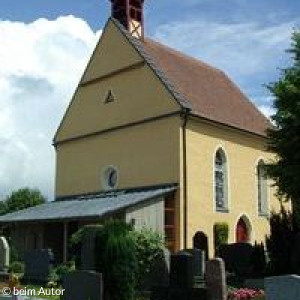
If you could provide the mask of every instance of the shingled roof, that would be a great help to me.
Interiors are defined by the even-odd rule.
[[[141,54],[181,105],[185,108],[190,109],[192,113],[200,117],[253,133],[264,136],[266,135],[266,129],[270,127],[271,123],[228,77],[224,72],[207,64],[186,55],[152,40],[148,39],[142,41],[135,38],[116,20],[113,20],[116,24],[137,50]]]

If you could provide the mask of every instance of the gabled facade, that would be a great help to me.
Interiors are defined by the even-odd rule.
[[[114,166],[118,172],[118,189],[139,187],[178,182],[179,188],[175,195],[176,218],[175,223],[175,244],[177,249],[192,246],[194,235],[201,230],[209,236],[210,251],[213,251],[214,223],[225,222],[230,226],[230,242],[236,242],[238,226],[247,226],[248,238],[252,241],[262,241],[268,231],[268,213],[271,208],[277,209],[277,201],[269,182],[264,200],[268,208],[263,212],[259,212],[259,195],[257,177],[257,166],[260,161],[266,162],[273,157],[266,150],[265,130],[270,125],[268,121],[229,79],[223,72],[186,56],[153,41],[136,39],[118,23],[118,20],[110,19],[99,42],[62,123],[55,138],[57,153],[57,171],[56,192],[58,197],[62,196],[95,192],[105,188],[102,178],[107,167]],[[222,153],[223,158],[226,162],[226,183],[223,207],[217,204],[216,193],[215,162],[218,151]],[[108,103],[104,99],[110,92],[115,99]]]
[[[56,208],[62,210],[60,215],[42,207],[38,212],[42,217],[38,222],[63,222],[64,261],[67,257],[66,248],[68,224],[76,222],[76,227],[101,220],[104,216],[125,217],[126,221],[135,223],[139,227],[146,226],[159,229],[165,236],[170,249],[191,248],[197,241],[198,233],[207,235],[210,255],[214,255],[214,225],[222,221],[229,225],[229,242],[245,242],[264,241],[265,235],[269,232],[268,217],[271,209],[277,210],[279,205],[270,182],[265,177],[264,164],[274,157],[266,150],[267,142],[265,131],[271,124],[223,72],[151,40],[144,38],[143,18],[142,13],[143,1],[113,0],[112,14],[116,18],[109,18],[100,40],[82,77],[70,104],[54,138],[56,153]],[[35,222],[38,218],[33,211],[0,218],[0,222]],[[80,212],[71,210],[77,202]],[[70,205],[61,205],[63,199]],[[40,245],[46,245],[45,239]]]

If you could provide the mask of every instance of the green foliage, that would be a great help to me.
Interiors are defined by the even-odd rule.
[[[6,202],[4,201],[0,201],[0,216],[6,214],[7,208]]]
[[[87,226],[81,229],[72,236],[71,242],[77,253],[76,257],[78,262],[80,261],[80,248],[90,235],[95,237],[95,253],[97,265],[96,270],[103,274],[106,297],[112,300],[128,300],[135,299],[135,292],[138,287],[142,287],[142,278],[144,278],[151,272],[151,268],[158,259],[162,258],[163,254],[164,244],[163,237],[153,231],[145,229],[136,232],[131,225],[119,220],[110,220],[102,225],[97,225]]]
[[[228,244],[229,232],[229,227],[227,223],[215,223],[214,226],[214,239],[215,253],[218,254],[219,249],[221,245]]]
[[[1,201],[0,210],[0,214],[5,214],[10,213],[30,207],[42,204],[46,202],[45,198],[38,189],[23,188],[16,191],[13,191],[2,203]]]
[[[296,31],[293,35],[291,48],[288,52],[292,54],[293,60],[293,65],[283,71],[280,79],[276,82],[269,85],[268,87],[275,99],[274,102],[275,114],[272,118],[276,127],[269,130],[268,135],[270,139],[269,149],[277,154],[277,159],[267,167],[267,171],[270,177],[274,180],[275,184],[278,188],[278,193],[283,199],[292,200],[295,209],[298,211],[297,203],[300,208],[300,171],[299,167],[300,163],[300,78],[300,32]]]
[[[9,267],[9,272],[15,274],[19,274],[24,273],[24,263],[19,261],[15,261],[11,263]]]
[[[135,244],[137,260],[138,262],[138,266],[137,283],[139,287],[143,286],[143,279],[147,277],[150,273],[154,264],[157,260],[162,259],[164,254],[163,250],[165,246],[163,237],[158,233],[152,230],[144,229],[140,231],[132,231],[131,235]]]
[[[61,283],[64,276],[71,272],[75,270],[75,264],[72,260],[71,262],[66,262],[68,263],[58,265],[52,269],[49,275],[48,281],[50,282],[57,283]]]
[[[11,244],[10,249],[10,263],[13,264],[11,263],[16,262],[20,261],[20,257],[16,247],[14,246],[10,240],[9,241],[10,246]]]
[[[83,242],[84,244],[85,239],[92,235],[92,236],[97,237],[102,229],[102,225],[87,225],[78,230],[77,232],[73,234],[70,240],[71,250],[74,256],[73,258],[75,262],[76,267],[80,269],[81,263],[81,249]],[[97,252],[96,255],[98,258],[98,262],[102,259],[98,257],[100,254],[99,248],[94,250]]]
[[[272,212],[270,220],[270,225],[271,231],[270,236],[267,237],[266,242],[267,248],[269,255],[270,263],[269,267],[272,274],[275,275],[288,274],[291,270],[291,261],[293,250],[293,242],[295,234],[295,230],[293,216],[289,211],[288,213],[282,205],[280,213],[276,213]]]
[[[260,277],[264,275],[266,268],[266,263],[265,248],[263,244],[264,243],[259,244],[255,242],[255,243],[252,256],[251,259],[252,260],[253,272],[254,275]]]
[[[99,261],[98,270],[103,273],[106,296],[111,300],[131,300],[135,299],[136,280],[137,268],[138,268],[137,259],[135,253],[135,245],[130,234],[132,227],[124,222],[117,220],[111,220],[106,222],[97,237],[96,243],[97,252],[99,253],[98,260]]]

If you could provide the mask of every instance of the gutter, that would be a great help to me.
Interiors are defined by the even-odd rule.
[[[187,199],[187,149],[186,130],[188,118],[190,111],[189,109],[184,109],[181,115],[182,121],[182,145],[183,149],[182,151],[183,171],[183,182],[182,186],[183,190],[183,240],[184,249],[186,249],[188,244],[188,227],[187,222],[188,218]]]

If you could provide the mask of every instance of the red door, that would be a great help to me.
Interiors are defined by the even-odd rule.
[[[249,241],[249,236],[247,226],[244,220],[242,219],[241,218],[238,222],[236,229],[236,242],[239,243],[245,243]]]

